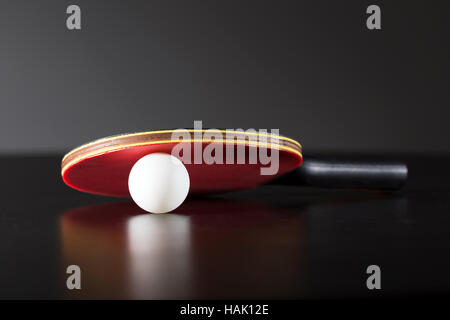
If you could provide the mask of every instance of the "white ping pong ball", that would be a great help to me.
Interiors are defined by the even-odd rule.
[[[188,194],[190,183],[189,175],[183,163],[177,158],[169,154],[163,153],[152,153],[141,158],[135,163],[130,172],[128,182],[129,191],[132,198],[139,207],[148,212],[155,213],[166,213],[172,211],[182,204]]]

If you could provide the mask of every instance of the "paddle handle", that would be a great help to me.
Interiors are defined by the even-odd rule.
[[[408,174],[407,165],[401,162],[385,161],[344,160],[329,158],[311,157],[313,158],[305,158],[302,165],[282,178],[276,183],[286,184],[305,185],[326,188],[372,189],[377,190],[397,190],[401,188],[406,181]]]

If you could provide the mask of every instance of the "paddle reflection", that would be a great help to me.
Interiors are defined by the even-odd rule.
[[[69,298],[122,298],[155,299],[267,297],[289,297],[301,295],[302,277],[303,221],[302,214],[277,207],[253,202],[218,199],[189,200],[174,213],[161,215],[145,214],[131,202],[103,204],[73,209],[63,214],[61,220],[62,245],[64,265],[78,264],[82,271],[82,290],[67,291]]]

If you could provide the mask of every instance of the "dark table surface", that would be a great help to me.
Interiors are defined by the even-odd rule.
[[[347,190],[332,190],[268,185],[251,190],[218,196],[190,199],[173,213],[161,215],[145,214],[129,200],[108,198],[81,193],[66,187],[60,178],[60,156],[0,156],[0,188],[2,197],[0,215],[0,298],[148,298],[152,299],[239,298],[324,298],[435,295],[450,293],[450,173],[448,156],[398,156],[394,158],[404,160],[409,164],[410,178],[403,191],[392,194]],[[69,291],[66,287],[66,267],[72,264],[80,265],[82,275],[82,289]],[[366,286],[366,267],[373,264],[381,267],[381,290],[368,290]]]

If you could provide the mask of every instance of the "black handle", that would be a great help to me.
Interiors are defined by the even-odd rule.
[[[398,190],[403,186],[407,179],[408,171],[406,164],[400,162],[386,161],[346,160],[327,158],[313,157],[304,159],[301,166],[280,179],[276,183],[314,186],[328,188],[339,188],[387,190]]]

